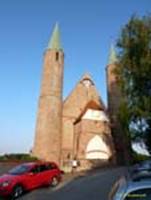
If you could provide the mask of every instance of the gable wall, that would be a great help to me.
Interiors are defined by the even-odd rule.
[[[65,160],[70,154],[71,158],[73,154],[74,136],[74,128],[73,124],[75,121],[81,114],[88,103],[93,100],[97,104],[103,109],[104,111],[105,107],[99,96],[97,91],[94,85],[92,85],[88,88],[81,82],[83,81],[79,82],[75,88],[67,98],[64,102],[63,107],[63,113],[62,136],[62,150],[63,160]]]

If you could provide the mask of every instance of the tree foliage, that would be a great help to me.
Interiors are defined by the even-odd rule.
[[[120,116],[122,124],[125,128],[131,135],[132,139],[139,137],[143,138],[147,145],[149,151],[151,151],[151,16],[149,15],[141,18],[137,16],[132,16],[128,23],[122,28],[121,34],[118,40],[117,45],[119,52],[119,66],[116,73],[118,73],[119,83],[122,93]]]

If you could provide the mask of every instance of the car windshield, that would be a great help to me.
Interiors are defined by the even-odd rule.
[[[29,166],[25,165],[21,165],[19,166],[18,166],[9,171],[8,173],[12,175],[18,175],[23,174],[29,172],[30,169]]]

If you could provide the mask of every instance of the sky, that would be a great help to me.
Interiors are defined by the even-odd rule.
[[[42,71],[43,56],[53,29],[55,22],[59,23],[61,34],[61,42],[64,50],[65,56],[64,85],[64,90],[63,94],[64,98],[68,95],[86,71],[91,75],[104,102],[107,104],[105,67],[106,67],[111,42],[115,43],[120,34],[121,29],[128,21],[132,14],[137,14],[142,16],[150,12],[151,8],[151,1],[149,0],[70,0],[7,0],[0,0],[0,154],[7,153],[27,152],[32,148],[34,139],[36,118]]]

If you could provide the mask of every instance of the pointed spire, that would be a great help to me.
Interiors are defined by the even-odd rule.
[[[111,44],[109,56],[108,61],[108,65],[117,63],[118,61],[117,55],[113,44]]]
[[[82,80],[91,80],[92,82],[92,79],[89,73],[85,73],[82,78]]]
[[[48,44],[47,50],[48,49],[61,50],[62,48],[61,47],[60,38],[60,34],[59,27],[58,23],[56,23],[52,33],[52,35]]]
[[[86,81],[88,81],[93,85],[94,85],[93,81],[90,75],[88,74],[90,73],[85,73],[82,78],[80,82],[82,82],[82,83]]]

